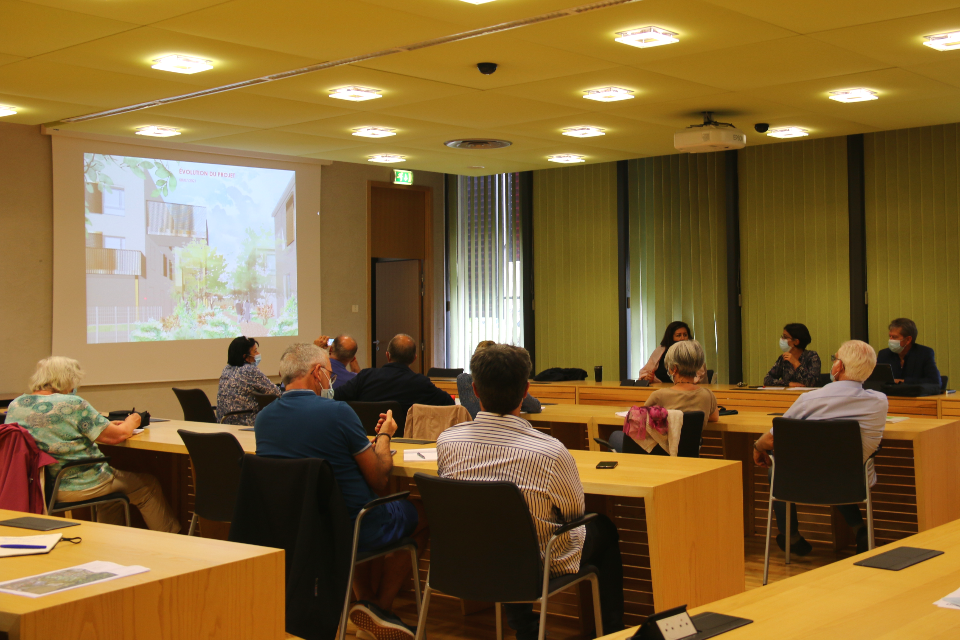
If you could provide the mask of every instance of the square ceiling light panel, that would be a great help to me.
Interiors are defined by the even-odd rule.
[[[670,44],[679,43],[678,33],[654,26],[617,32],[617,37],[614,41],[639,48],[648,48]]]
[[[213,65],[211,60],[190,56],[178,54],[172,54],[155,59],[152,68],[159,70],[189,75],[213,69]]]

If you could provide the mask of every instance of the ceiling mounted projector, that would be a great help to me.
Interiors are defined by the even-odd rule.
[[[746,135],[729,123],[722,123],[714,121],[711,112],[703,112],[704,120],[703,124],[697,125],[692,125],[685,130],[676,132],[674,136],[674,145],[677,150],[682,152],[699,153],[741,149],[746,146]]]

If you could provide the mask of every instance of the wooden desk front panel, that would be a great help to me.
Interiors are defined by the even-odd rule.
[[[458,391],[456,379],[431,379],[435,386],[451,395],[454,399],[458,397]]]
[[[572,384],[558,383],[531,383],[531,385],[529,393],[542,402],[554,404],[577,404],[577,391],[578,387]]]

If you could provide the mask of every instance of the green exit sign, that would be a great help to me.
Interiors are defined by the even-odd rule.
[[[413,175],[412,171],[395,169],[394,172],[394,184],[407,185],[413,185]]]

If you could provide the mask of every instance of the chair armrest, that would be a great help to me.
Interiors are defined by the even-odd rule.
[[[606,440],[599,438],[593,438],[594,441],[599,444],[606,447],[612,451],[613,449],[609,442]]]
[[[882,443],[883,442],[879,443],[876,450],[869,456],[867,460],[873,459],[882,448]],[[866,464],[866,461],[863,463]]]
[[[590,521],[598,517],[598,513],[588,513],[572,522],[566,524],[557,529],[550,538],[556,538],[569,531],[575,528],[577,528],[586,524]]]
[[[409,497],[411,491],[403,491],[397,493],[375,499],[365,504],[361,511],[361,512],[371,510],[382,505]]]
[[[91,457],[73,461],[63,464],[63,465],[58,473],[58,476],[62,474],[64,470],[73,467],[83,466],[101,463],[109,463],[111,458],[108,456],[102,456],[100,457]]]
[[[228,412],[226,413],[220,418],[219,423],[222,424],[224,419],[230,416],[245,414],[252,413],[256,413],[257,410],[251,409],[244,410],[240,410]]]
[[[550,571],[553,560],[552,553],[552,547],[555,541],[563,534],[573,529],[584,525],[599,516],[595,513],[588,513],[571,522],[564,524],[555,531],[548,540],[545,551],[543,567],[544,571],[543,580],[543,596],[544,598],[548,590]]]

